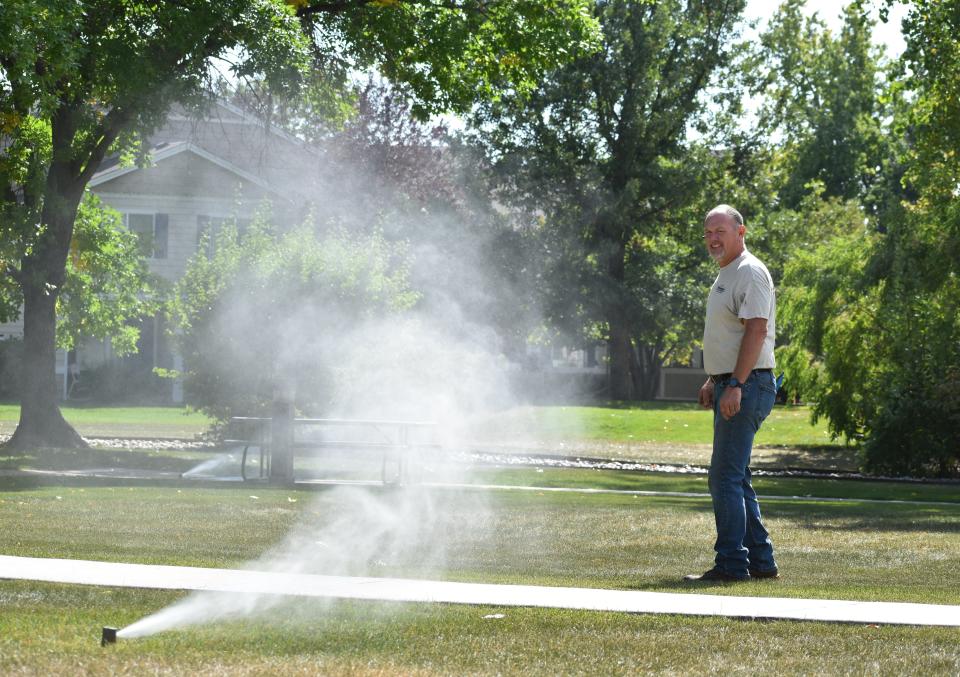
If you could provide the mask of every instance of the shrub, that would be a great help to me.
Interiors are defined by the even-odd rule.
[[[919,372],[916,379],[900,387],[894,386],[889,389],[867,435],[863,451],[864,466],[869,471],[882,474],[949,477],[960,475],[960,376],[960,368],[952,367],[938,378],[923,378]]]
[[[134,358],[127,358],[118,360],[85,370],[82,375],[82,387],[71,395],[71,400],[81,400],[104,405],[122,404],[129,405],[164,404],[170,402],[171,382],[155,374],[141,361]]]
[[[367,317],[398,312],[412,306],[418,297],[408,288],[406,251],[403,246],[387,242],[380,234],[352,235],[335,228],[319,235],[309,223],[282,234],[261,218],[240,239],[235,228],[226,228],[203,245],[176,286],[168,306],[168,317],[183,360],[182,376],[186,403],[222,421],[232,415],[265,415],[278,382],[292,380],[298,393],[298,406],[305,411],[322,410],[330,385],[330,369],[337,359],[334,338]]]

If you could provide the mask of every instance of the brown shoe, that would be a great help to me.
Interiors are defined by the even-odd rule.
[[[714,568],[702,574],[692,574],[684,576],[683,580],[687,582],[740,582],[750,580],[750,574],[740,577],[727,573],[716,568]]]
[[[758,569],[750,568],[748,570],[752,579],[777,579],[781,577],[777,568],[771,570],[763,571]]]

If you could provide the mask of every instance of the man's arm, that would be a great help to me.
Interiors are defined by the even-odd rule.
[[[767,335],[767,318],[752,318],[744,321],[745,331],[739,348],[737,360],[733,375],[741,383],[748,379],[751,371],[755,368]],[[725,388],[719,404],[720,413],[727,419],[731,418],[740,410],[741,388]]]
[[[714,390],[714,382],[708,377],[704,384],[701,387],[698,394],[698,399],[699,403],[703,408],[708,409],[712,408],[713,404]]]
[[[739,348],[737,361],[733,374],[741,383],[749,377],[751,371],[755,368],[764,344],[767,334],[767,318],[752,318],[744,321],[745,331]]]

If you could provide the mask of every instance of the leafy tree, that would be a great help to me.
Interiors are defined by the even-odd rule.
[[[201,251],[213,250],[209,258],[201,252],[193,258],[184,276],[176,283],[166,312],[184,361],[183,376],[186,403],[222,420],[241,411],[244,415],[266,413],[277,379],[290,379],[298,383],[299,405],[308,411],[323,409],[323,397],[330,397],[330,372],[337,360],[336,338],[368,317],[409,309],[419,297],[409,288],[406,250],[400,245],[390,243],[379,233],[363,236],[334,227],[321,236],[310,223],[280,234],[262,216],[239,238],[235,227],[225,227]]]
[[[907,48],[903,56],[902,89],[910,105],[904,109],[900,128],[911,142],[900,161],[905,168],[903,180],[915,199],[891,205],[884,240],[875,257],[875,278],[883,293],[877,323],[885,329],[890,375],[884,385],[882,403],[870,427],[864,451],[867,465],[878,470],[944,475],[960,475],[960,400],[955,396],[960,383],[960,282],[960,212],[956,197],[957,177],[960,173],[960,86],[956,77],[960,71],[960,52],[955,37],[960,25],[960,4],[954,1],[938,3],[921,0],[911,4],[903,24]]]
[[[863,439],[878,393],[873,389],[880,364],[875,358],[883,340],[873,328],[880,301],[877,289],[871,288],[867,272],[879,236],[865,224],[862,208],[854,201],[824,200],[815,195],[807,198],[794,216],[813,237],[823,223],[840,232],[805,247],[795,247],[786,265],[778,300],[778,330],[790,336],[790,342],[778,348],[778,362],[786,371],[788,383],[813,403],[813,418],[826,417],[833,434],[855,441]]]
[[[910,74],[903,78],[903,86],[913,103],[906,112],[904,125],[900,131],[909,135],[914,142],[906,154],[905,163],[909,168],[904,179],[921,195],[908,206],[908,211],[925,223],[932,237],[936,232],[938,264],[923,271],[932,277],[929,284],[950,283],[950,277],[957,275],[960,258],[960,210],[957,205],[957,177],[960,172],[960,49],[956,37],[960,24],[960,4],[954,0],[943,2],[917,1],[912,3],[903,25],[907,47],[902,59]]]
[[[474,157],[451,136],[445,123],[419,121],[412,112],[413,101],[410,89],[371,79],[356,90],[356,109],[340,131],[317,145],[324,158],[322,171],[327,182],[346,198],[341,201],[329,200],[317,207],[341,220],[352,220],[361,231],[376,222],[376,216],[390,212],[386,227],[396,230],[401,237],[413,237],[418,240],[444,235],[438,232],[435,216],[448,217],[454,212],[458,219],[470,221],[484,218],[490,205],[475,177],[479,168]]]
[[[525,352],[525,341],[536,316],[530,304],[530,288],[523,272],[527,264],[526,242],[493,201],[487,178],[489,167],[480,153],[451,132],[442,121],[422,122],[413,115],[411,94],[407,89],[371,78],[356,91],[357,109],[340,131],[316,146],[323,155],[322,170],[331,196],[315,209],[319,222],[331,218],[357,232],[368,232],[376,226],[388,240],[408,242],[413,254],[410,274],[411,284],[423,294],[418,310],[433,317],[457,317],[458,331],[475,335],[479,327],[492,330],[484,336],[516,358]]]
[[[57,300],[56,347],[68,350],[75,348],[84,340],[110,338],[113,351],[122,356],[135,351],[139,332],[131,322],[153,314],[158,306],[158,281],[149,274],[135,235],[122,226],[120,215],[101,204],[95,195],[87,193],[79,207],[67,261],[63,289]],[[0,293],[1,317],[14,318],[21,304],[20,287],[15,283],[14,274],[1,278],[7,289]],[[19,396],[23,388],[22,356],[8,366],[17,372],[10,377],[16,382],[15,387],[5,389],[8,396]]]
[[[836,211],[841,205],[803,208],[803,215],[817,223],[842,221],[848,224],[847,232],[799,254],[787,266],[783,309],[795,342],[780,350],[788,369],[807,395],[816,401],[815,415],[826,416],[834,433],[862,442],[864,467],[875,472],[921,475],[956,475],[960,470],[960,402],[955,395],[960,373],[960,330],[956,310],[960,305],[958,224],[960,220],[955,194],[958,144],[955,70],[957,51],[953,32],[959,27],[956,3],[918,3],[912,6],[904,25],[908,45],[899,81],[890,89],[895,137],[903,139],[889,165],[901,185],[884,187],[885,200],[863,200],[871,208],[880,207],[876,221],[864,219],[866,211],[848,204],[846,218]]]
[[[746,70],[750,91],[762,97],[757,128],[760,134],[775,138],[780,150],[775,157],[784,180],[779,192],[781,206],[796,209],[814,182],[822,185],[822,196],[846,199],[863,198],[880,179],[879,170],[888,156],[884,106],[880,96],[882,51],[871,43],[872,22],[853,2],[843,10],[843,25],[838,35],[834,35],[816,15],[807,18],[803,11],[804,0],[788,0],[780,6],[747,62]]]
[[[113,352],[121,356],[135,352],[139,332],[129,321],[153,315],[159,307],[162,297],[161,282],[149,274],[136,235],[123,227],[119,213],[103,205],[95,195],[87,193],[79,208],[66,268],[66,276],[57,307],[57,347],[73,349],[84,340],[110,338]]]
[[[58,411],[54,378],[56,307],[63,288],[78,209],[88,181],[123,134],[150,128],[163,118],[170,101],[197,99],[208,76],[208,58],[229,48],[248,48],[251,67],[278,72],[305,50],[294,16],[271,2],[187,3],[78,2],[69,4],[32,0],[5,2],[0,14],[0,113],[4,120],[4,146],[18,149],[3,166],[4,240],[13,244],[7,269],[19,286],[23,299],[25,388],[21,400],[21,419],[9,447],[38,445],[69,446],[84,444]]]
[[[782,289],[780,321],[793,340],[777,352],[791,382],[814,403],[814,416],[827,418],[832,433],[862,444],[865,468],[884,473],[946,476],[960,471],[960,455],[956,443],[960,420],[960,404],[954,394],[960,365],[960,323],[955,312],[960,300],[960,287],[952,277],[947,284],[928,287],[928,276],[918,267],[931,262],[938,235],[923,222],[908,218],[886,233],[875,232],[858,204],[833,200],[813,205],[803,213],[806,223],[846,223],[846,231],[810,249],[799,249],[788,263]]]
[[[634,338],[641,372],[644,376],[637,385],[639,399],[655,399],[662,365],[671,363],[680,364],[689,363],[690,349],[701,340],[703,329],[703,305],[704,289],[709,287],[709,273],[714,271],[707,265],[700,242],[691,244],[664,233],[645,237],[635,236],[627,249],[626,284],[633,304],[631,315],[631,334]],[[705,211],[698,209],[692,222],[696,223]]]
[[[637,382],[643,379],[634,350],[635,306],[627,276],[631,243],[653,243],[661,225],[698,198],[706,171],[700,161],[708,156],[691,154],[687,131],[693,125],[707,139],[709,110],[705,100],[712,77],[732,59],[732,41],[743,2],[706,3],[673,1],[651,3],[597,2],[594,10],[603,32],[603,46],[598,52],[549,73],[529,97],[505,96],[484,108],[476,121],[503,176],[502,191],[515,204],[526,205],[531,213],[543,212],[545,229],[558,229],[558,237],[547,236],[553,261],[549,268],[559,271],[567,280],[553,285],[555,301],[569,289],[568,302],[555,309],[553,322],[563,326],[569,319],[581,317],[602,328],[610,353],[610,396],[621,400],[638,396]]]
[[[0,131],[4,153],[0,174],[5,218],[1,225],[5,268],[20,288],[23,304],[26,383],[19,426],[9,446],[84,444],[62,417],[57,406],[53,363],[57,299],[63,288],[76,215],[85,187],[107,154],[124,142],[133,143],[159,124],[174,101],[199,110],[215,83],[213,60],[228,61],[236,77],[264,76],[274,92],[297,86],[308,71],[320,85],[342,81],[352,69],[373,66],[413,87],[421,113],[460,106],[507,88],[528,89],[542,66],[555,64],[589,43],[593,27],[583,0],[432,2],[428,0],[229,0],[213,4],[203,0],[158,3],[135,0],[85,0],[69,3],[46,0],[9,0],[0,5]]]

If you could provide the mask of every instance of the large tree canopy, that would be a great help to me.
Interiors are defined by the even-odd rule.
[[[567,278],[559,287],[569,289],[567,310],[556,313],[560,323],[567,323],[575,312],[601,325],[610,350],[610,396],[627,400],[641,394],[639,371],[634,344],[642,320],[637,313],[636,287],[628,281],[627,266],[651,264],[649,252],[664,223],[698,198],[711,157],[692,151],[688,130],[696,126],[705,137],[719,128],[705,122],[723,107],[709,108],[706,95],[720,67],[730,62],[742,1],[708,2],[672,0],[667,2],[596,2],[595,12],[603,33],[603,49],[551,72],[529,97],[504,97],[485,108],[478,123],[502,172],[504,193],[544,215],[544,228],[558,230],[553,269]]]
[[[56,304],[63,287],[78,207],[87,184],[107,154],[143,135],[159,124],[174,101],[199,110],[215,82],[214,60],[226,63],[237,77],[262,77],[274,92],[308,82],[327,92],[356,68],[379,67],[390,77],[408,82],[418,97],[421,113],[459,107],[509,88],[528,90],[541,69],[572,57],[590,42],[593,24],[586,0],[523,1],[337,0],[246,0],[157,2],[136,0],[6,0],[0,7],[0,175],[4,272],[18,285],[23,299],[26,387],[22,397],[21,419],[10,446],[84,444],[58,411],[54,378]]]
[[[746,77],[753,93],[762,97],[759,108],[757,130],[765,138],[780,137],[781,151],[778,155],[785,181],[779,192],[781,204],[790,208],[798,207],[813,180],[823,184],[823,197],[857,198],[866,194],[876,181],[883,158],[883,106],[878,95],[881,70],[881,50],[871,43],[872,22],[853,5],[844,8],[842,28],[835,35],[818,16],[806,17],[803,12],[804,0],[786,0],[774,14],[747,62]]]
[[[849,129],[846,135],[811,146],[823,158],[816,173],[797,176],[808,181],[796,212],[782,212],[776,220],[796,220],[796,232],[810,235],[805,243],[797,237],[783,277],[782,324],[791,341],[778,350],[790,382],[814,403],[814,415],[827,418],[832,432],[862,444],[864,468],[881,473],[948,476],[960,473],[960,400],[955,396],[960,382],[960,285],[958,279],[960,216],[956,200],[960,150],[956,31],[960,26],[959,3],[913,2],[904,25],[907,49],[889,87],[873,86],[874,110],[884,112],[880,120],[845,126],[842,105],[827,115],[811,114],[808,138],[834,138],[831,129]],[[862,82],[860,100],[869,107],[867,77],[874,67],[856,57],[864,51],[849,40],[845,45],[847,57],[827,71],[829,83]],[[871,127],[885,131],[879,156],[854,155],[868,137],[858,133]],[[810,90],[837,91],[840,103],[853,100],[849,83],[839,88],[811,81]],[[853,36],[863,24],[854,8],[847,8],[845,36]],[[820,200],[822,194],[850,200]]]

